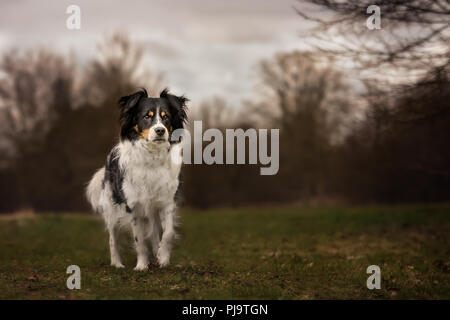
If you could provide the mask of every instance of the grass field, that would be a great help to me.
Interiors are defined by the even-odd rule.
[[[121,251],[126,269],[118,270],[110,267],[106,232],[100,219],[90,215],[43,215],[27,218],[0,217],[0,299],[419,299],[450,299],[450,205],[417,205],[412,206],[378,206],[345,208],[325,207],[309,208],[297,207],[201,211],[185,210],[181,212],[180,240],[174,250],[171,264],[165,270],[157,267],[154,260],[148,272],[134,272],[135,257],[130,236],[126,233],[121,237]],[[66,268],[73,263],[81,267],[81,290],[69,290],[66,286]],[[366,268],[374,264],[381,267],[381,290],[368,290]]]

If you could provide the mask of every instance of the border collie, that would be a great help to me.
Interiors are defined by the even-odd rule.
[[[171,160],[174,152],[181,152],[173,146],[181,140],[172,139],[172,133],[177,129],[182,129],[186,119],[186,103],[189,99],[169,94],[167,89],[162,91],[159,98],[149,98],[145,89],[121,98],[118,103],[120,110],[120,141],[112,150],[108,156],[105,166],[96,172],[87,187],[87,197],[94,210],[102,215],[109,233],[109,242],[112,267],[123,268],[118,249],[117,238],[119,225],[131,225],[137,254],[137,264],[134,270],[147,270],[149,262],[146,240],[150,239],[153,252],[161,268],[168,265],[175,235],[176,211],[176,197],[178,193],[181,162],[177,164]]]

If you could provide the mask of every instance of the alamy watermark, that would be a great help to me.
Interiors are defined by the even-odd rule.
[[[66,9],[66,13],[71,15],[67,18],[66,23],[66,25],[67,29],[72,30],[77,30],[81,29],[81,10],[79,6],[77,5],[69,5]]]
[[[66,272],[67,274],[71,274],[68,278],[66,282],[67,288],[71,290],[76,289],[81,289],[81,271],[79,266],[75,265],[71,265],[67,267]]]
[[[366,272],[367,274],[371,274],[368,278],[366,284],[368,289],[370,290],[377,289],[381,289],[381,271],[379,266],[375,265],[370,265],[372,266],[367,267]]]
[[[371,14],[372,15],[368,17],[366,21],[366,25],[368,29],[372,30],[377,29],[381,29],[381,11],[379,6],[375,5],[371,5],[367,8],[366,12],[367,14]]]
[[[260,175],[274,175],[278,173],[279,167],[279,129],[270,129],[270,144],[268,143],[269,137],[269,129],[256,129],[252,128],[245,130],[239,128],[235,129],[225,129],[225,138],[222,131],[216,128],[209,128],[203,132],[202,121],[194,121],[193,126],[194,128],[193,137],[187,129],[178,129],[173,132],[171,137],[172,141],[177,141],[181,138],[182,143],[173,147],[179,148],[181,152],[173,152],[172,162],[179,164],[181,161],[185,164],[205,164],[209,165],[216,164],[250,164],[254,165],[259,163],[264,166],[260,170]],[[205,147],[204,142],[209,142]]]

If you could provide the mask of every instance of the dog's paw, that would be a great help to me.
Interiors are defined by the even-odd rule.
[[[135,268],[133,269],[136,271],[143,271],[148,270],[148,263],[146,263],[138,262]]]
[[[122,263],[118,262],[112,262],[111,265],[112,266],[116,268],[125,268],[125,267]]]
[[[170,253],[165,250],[163,250],[159,249],[157,254],[157,258],[159,266],[162,268],[166,267],[169,263],[170,259]]]

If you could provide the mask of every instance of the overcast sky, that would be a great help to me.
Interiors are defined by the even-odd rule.
[[[201,100],[217,95],[223,96],[232,104],[239,104],[242,98],[249,97],[256,84],[256,65],[261,59],[270,57],[277,52],[303,48],[302,40],[298,35],[304,26],[304,22],[295,12],[293,8],[298,2],[294,0],[192,0],[187,1],[139,0],[118,1],[104,0],[57,0],[1,0],[0,5],[0,52],[14,47],[23,48],[43,46],[64,52],[75,51],[80,60],[92,58],[95,52],[97,43],[105,36],[117,30],[125,31],[136,41],[144,43],[147,49],[146,58],[150,68],[165,73],[168,87],[176,94],[185,94],[197,105]],[[81,30],[67,30],[66,25],[66,8],[71,4],[77,4],[81,9]]]

